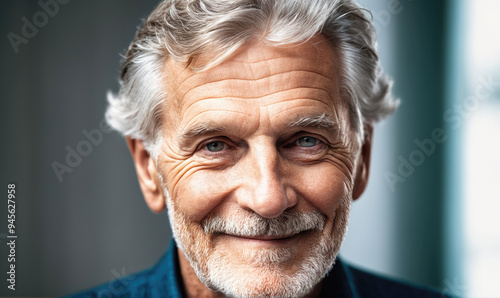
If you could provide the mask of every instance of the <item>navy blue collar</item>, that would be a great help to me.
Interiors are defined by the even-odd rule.
[[[150,283],[153,285],[159,285],[156,287],[152,287],[152,297],[165,297],[180,298],[185,297],[184,288],[180,271],[178,252],[175,241],[172,239],[171,243],[166,253],[152,269],[152,273],[150,276]]]

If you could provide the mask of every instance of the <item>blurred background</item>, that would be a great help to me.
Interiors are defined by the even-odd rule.
[[[110,0],[106,1],[57,0],[23,1],[5,0],[0,5],[0,122],[1,185],[4,189],[0,205],[0,296],[59,296],[107,282],[149,267],[165,252],[171,237],[167,214],[152,214],[143,201],[130,155],[123,138],[102,124],[108,90],[117,91],[120,60],[140,23],[156,5],[157,0],[137,1]],[[433,287],[444,293],[467,297],[500,297],[500,188],[500,18],[500,1],[492,0],[419,1],[403,0],[362,0],[361,4],[372,11],[379,38],[380,58],[387,73],[394,78],[394,94],[401,99],[401,106],[394,115],[376,125],[370,182],[365,194],[354,203],[348,234],[341,252],[343,258],[360,267],[400,279]],[[8,253],[7,188],[9,183],[16,183],[16,291],[7,290]]]

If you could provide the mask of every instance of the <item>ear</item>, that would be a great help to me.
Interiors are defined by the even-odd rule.
[[[357,200],[361,196],[365,189],[368,183],[369,173],[370,167],[371,149],[372,143],[373,127],[370,125],[365,125],[365,135],[361,149],[361,151],[358,158],[358,162],[353,192],[353,200]]]
[[[165,209],[165,200],[158,173],[157,167],[154,159],[150,156],[141,140],[133,139],[129,137],[125,137],[132,156],[136,168],[139,184],[147,204],[152,211],[158,213]]]

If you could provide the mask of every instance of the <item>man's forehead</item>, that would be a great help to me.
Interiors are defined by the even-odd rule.
[[[255,41],[244,45],[222,63],[210,69],[199,72],[195,71],[184,63],[177,62],[170,58],[166,60],[164,67],[164,72],[166,75],[166,82],[171,92],[178,92],[183,93],[185,88],[191,88],[205,83],[228,79],[252,79],[257,80],[269,76],[289,71],[299,70],[315,72],[322,75],[332,78],[337,78],[340,65],[337,61],[335,49],[331,43],[320,34],[312,39],[299,45],[281,45],[279,46],[267,45]],[[207,56],[197,60],[207,62],[212,58]]]

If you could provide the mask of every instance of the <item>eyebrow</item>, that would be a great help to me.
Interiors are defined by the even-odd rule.
[[[227,129],[224,127],[220,127],[210,126],[206,124],[200,124],[192,127],[182,132],[181,137],[181,139],[185,139],[183,140],[194,138],[201,135],[205,135],[213,133],[225,131]]]
[[[340,131],[340,127],[338,123],[329,115],[326,113],[322,113],[324,114],[302,117],[289,123],[289,127],[304,127],[304,128],[308,127],[315,128],[328,131],[336,134]]]

